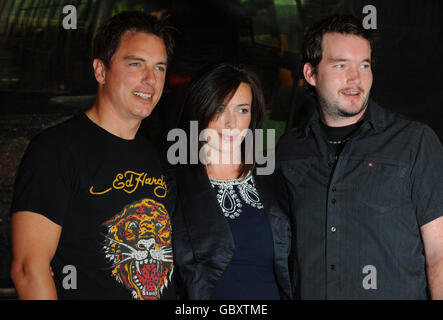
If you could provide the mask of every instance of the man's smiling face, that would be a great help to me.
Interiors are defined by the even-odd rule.
[[[360,36],[352,35],[347,35],[333,32],[324,34],[322,41],[322,59],[318,65],[316,74],[310,64],[305,64],[305,76],[307,81],[316,88],[318,99],[323,115],[327,119],[330,124],[345,118],[361,118],[367,106],[373,79],[371,67],[371,49],[369,41]]]
[[[100,82],[102,86],[101,94],[100,98],[103,102],[112,107],[114,112],[122,119],[134,119],[141,120],[149,116],[161,97],[163,90],[166,75],[167,59],[166,49],[163,40],[155,35],[141,32],[135,32],[127,31],[122,35],[119,47],[112,57],[109,68],[102,66],[103,70],[103,78]]]

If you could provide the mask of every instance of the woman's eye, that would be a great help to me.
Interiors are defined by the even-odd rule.
[[[242,108],[239,110],[241,111],[239,112],[244,114],[249,112],[249,109],[247,108]]]

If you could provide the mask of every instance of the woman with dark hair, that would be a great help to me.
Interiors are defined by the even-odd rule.
[[[172,220],[175,263],[185,291],[185,299],[246,299],[267,300],[292,298],[288,259],[291,241],[289,219],[282,207],[288,202],[280,198],[287,193],[277,174],[265,176],[255,175],[254,149],[248,147],[255,143],[245,143],[245,133],[249,130],[248,139],[254,139],[254,131],[261,126],[265,108],[264,99],[259,81],[253,73],[229,64],[219,64],[207,70],[193,80],[185,98],[184,108],[187,126],[191,120],[198,124],[199,136],[207,137],[206,142],[199,144],[198,152],[205,155],[198,165],[180,165],[175,170],[175,181],[169,181],[169,192],[176,196],[176,205]]]

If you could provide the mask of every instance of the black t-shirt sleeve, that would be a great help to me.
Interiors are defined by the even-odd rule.
[[[49,132],[45,132],[32,140],[25,153],[17,173],[14,190],[11,212],[12,214],[19,211],[30,211],[43,215],[58,225],[62,225],[64,216],[71,199],[72,193],[73,161],[69,159],[69,153],[66,146],[63,142],[63,138],[50,130]]]
[[[411,177],[412,183],[412,197],[416,205],[417,219],[420,226],[432,221],[443,215],[443,147],[437,135],[427,126],[423,126],[423,128],[419,142]]]

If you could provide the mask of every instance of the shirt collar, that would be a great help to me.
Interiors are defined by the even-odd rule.
[[[368,106],[366,110],[361,129],[365,130],[368,129],[372,129],[378,132],[387,125],[386,111],[382,108],[374,101],[370,99]],[[308,136],[312,129],[315,133],[316,130],[321,129],[319,123],[320,117],[318,109],[316,109],[307,124],[305,128],[305,135]]]
[[[382,108],[374,101],[370,99],[368,107],[366,112],[364,121],[368,123],[376,132],[380,131],[388,125],[387,112]]]

